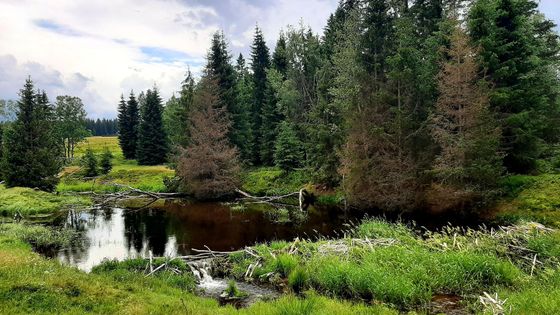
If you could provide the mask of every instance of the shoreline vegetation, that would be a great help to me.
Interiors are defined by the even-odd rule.
[[[241,310],[228,306],[220,306],[216,300],[195,296],[195,278],[182,260],[167,258],[154,261],[154,267],[164,263],[179,272],[163,271],[147,274],[146,259],[131,259],[120,262],[106,261],[87,274],[32,252],[32,248],[52,246],[64,247],[74,236],[70,233],[22,223],[0,225],[0,297],[0,312],[13,314],[40,312],[46,310],[58,313],[74,313],[78,312],[138,314],[157,313],[222,314],[347,314],[425,314],[437,306],[436,297],[446,296],[459,299],[453,307],[468,313],[492,313],[492,308],[501,303],[509,314],[551,314],[560,308],[560,232],[535,223],[526,222],[496,230],[477,230],[449,227],[437,232],[424,232],[418,227],[371,219],[351,228],[347,237],[335,239],[281,241],[253,246],[214,261],[215,273],[222,277],[273,287],[284,293],[279,299],[259,302]],[[496,303],[482,304],[479,299],[496,295]]]

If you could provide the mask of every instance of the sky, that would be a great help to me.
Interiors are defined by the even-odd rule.
[[[245,54],[249,51],[256,24],[262,29],[270,48],[273,49],[280,30],[290,24],[295,25],[302,21],[319,34],[325,25],[329,14],[335,10],[339,0],[119,0],[103,1],[81,0],[0,0],[0,99],[15,99],[26,78],[30,75],[38,88],[45,89],[53,102],[57,95],[69,95],[81,97],[90,118],[112,118],[116,116],[116,108],[121,94],[128,95],[132,89],[137,92],[157,86],[165,100],[178,89],[187,69],[198,74],[203,66],[212,34],[218,30],[223,30],[230,45],[230,51],[236,56],[240,51]],[[540,6],[545,15],[560,25],[560,0],[542,0]]]

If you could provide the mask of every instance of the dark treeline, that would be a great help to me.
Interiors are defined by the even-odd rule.
[[[276,165],[287,171],[297,168],[306,168],[317,184],[341,188],[352,205],[403,210],[425,208],[440,209],[462,209],[483,204],[499,193],[499,179],[506,174],[528,174],[547,170],[547,162],[554,154],[559,134],[558,70],[559,43],[554,24],[538,11],[538,2],[531,0],[431,0],[401,1],[379,0],[344,0],[330,17],[321,37],[303,25],[282,30],[273,50],[269,49],[261,31],[256,28],[249,58],[240,55],[233,61],[223,32],[214,34],[202,78],[195,82],[189,72],[178,95],[166,102],[161,119],[159,111],[154,111],[154,125],[164,124],[168,146],[159,145],[161,155],[169,153],[187,190],[194,190],[193,183],[204,185],[204,196],[221,196],[236,183],[237,164],[259,166]],[[149,124],[148,119],[141,114],[141,121]]]
[[[85,122],[86,122],[86,129],[89,130],[92,136],[116,136],[118,133],[118,119],[105,119],[107,118],[99,119],[91,119],[87,118]]]

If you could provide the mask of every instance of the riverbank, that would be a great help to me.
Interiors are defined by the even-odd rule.
[[[396,314],[403,311],[412,314],[422,314],[439,310],[445,312],[453,310],[465,313],[485,313],[500,303],[510,314],[555,314],[560,310],[560,232],[534,223],[527,223],[494,231],[478,231],[449,228],[439,232],[424,233],[418,228],[376,220],[370,220],[348,230],[345,238],[313,241],[300,239],[293,242],[275,242],[251,247],[251,255],[241,251],[218,263],[222,276],[274,287],[284,294],[277,300],[259,302],[245,309],[237,310],[231,306],[220,306],[216,300],[199,297],[194,294],[194,279],[186,265],[179,260],[169,263],[180,272],[163,271],[147,277],[145,260],[132,260],[121,263],[105,263],[88,274],[33,253],[31,245],[42,235],[42,242],[63,247],[72,237],[61,231],[49,234],[42,228],[20,224],[5,224],[0,226],[0,313],[65,313],[180,314]],[[486,306],[479,300],[487,294],[493,297],[497,294],[498,303],[487,302]]]
[[[28,188],[14,187],[16,188],[7,188],[3,185],[0,185],[0,217],[7,217],[12,218],[17,215],[27,218],[36,218],[47,217],[62,210],[73,208],[83,208],[91,205],[91,200],[86,197],[73,195],[57,194],[50,193]]]
[[[189,274],[176,275],[170,272],[162,272],[148,277],[142,272],[138,272],[131,268],[101,268],[89,274],[82,272],[75,268],[60,265],[56,260],[47,259],[32,251],[31,246],[12,233],[6,232],[5,225],[0,225],[0,314],[79,314],[84,313],[115,314],[284,314],[397,314],[397,312],[381,305],[367,306],[361,303],[351,303],[321,296],[311,292],[303,298],[290,294],[273,301],[259,302],[246,309],[237,310],[231,306],[219,306],[217,300],[199,297],[192,293],[193,279]]]
[[[317,241],[299,240],[292,242],[279,242],[254,247],[255,252],[251,254],[243,253],[233,255],[226,261],[228,276],[260,283],[266,283],[291,292],[302,292],[310,289],[332,297],[364,301],[370,304],[383,303],[404,311],[430,312],[435,297],[451,296],[461,300],[459,308],[470,314],[488,311],[480,301],[481,296],[498,294],[499,301],[506,301],[503,308],[510,309],[512,314],[552,314],[560,312],[560,232],[534,223],[526,223],[493,231],[446,228],[441,232],[422,232],[403,225],[376,220],[369,220],[348,232],[347,238]]]

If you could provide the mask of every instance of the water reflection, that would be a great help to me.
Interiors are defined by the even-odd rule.
[[[189,254],[192,248],[203,248],[207,246],[215,250],[234,250],[257,243],[275,240],[291,240],[297,236],[315,235],[319,234],[328,236],[333,235],[334,231],[344,228],[344,224],[351,216],[335,208],[316,209],[310,208],[307,216],[297,224],[271,219],[270,212],[279,210],[263,208],[263,205],[245,205],[242,210],[234,210],[228,205],[216,203],[186,203],[169,201],[162,209],[127,210],[119,208],[101,209],[85,212],[70,212],[64,224],[83,231],[84,237],[82,244],[61,251],[58,256],[59,260],[87,271],[105,259],[122,259],[138,257],[148,257],[148,251],[152,251],[154,256],[173,256]]]

